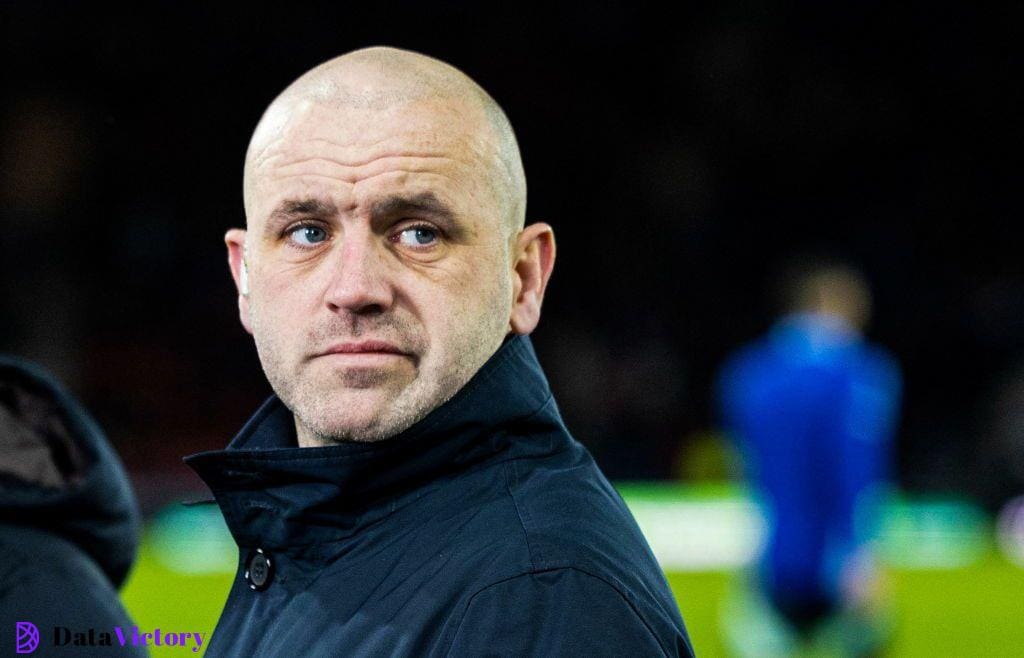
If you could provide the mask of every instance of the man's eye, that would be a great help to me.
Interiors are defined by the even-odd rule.
[[[413,227],[405,229],[399,233],[398,239],[403,245],[415,247],[427,246],[437,241],[438,237],[437,231],[429,227],[423,226]]]
[[[327,239],[327,231],[321,227],[305,225],[307,226],[299,226],[289,231],[289,235],[293,242],[301,246],[311,246],[321,242]]]

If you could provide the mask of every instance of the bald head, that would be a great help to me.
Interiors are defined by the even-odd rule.
[[[451,65],[415,52],[388,47],[371,47],[350,52],[319,65],[295,80],[268,107],[255,130],[247,151],[244,174],[244,193],[247,216],[251,222],[253,185],[256,171],[274,144],[314,106],[336,113],[339,122],[344,123],[353,113],[378,117],[380,121],[394,120],[396,111],[407,109],[438,114],[437,132],[449,131],[469,140],[489,166],[480,172],[494,196],[506,227],[513,232],[521,230],[525,224],[526,180],[516,139],[508,117],[490,95],[469,77]]]

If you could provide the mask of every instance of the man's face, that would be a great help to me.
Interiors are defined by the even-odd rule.
[[[452,396],[499,346],[508,329],[513,292],[510,265],[511,232],[489,179],[494,159],[493,145],[482,121],[453,101],[433,100],[384,109],[338,107],[297,100],[281,123],[252,150],[247,185],[247,266],[249,323],[263,367],[274,390],[296,416],[300,442],[311,445],[334,439],[375,440],[398,433]]]

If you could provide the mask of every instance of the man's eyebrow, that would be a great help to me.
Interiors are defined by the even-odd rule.
[[[266,227],[271,230],[281,224],[298,218],[311,216],[328,217],[337,214],[337,208],[332,202],[313,198],[287,199],[281,202],[270,214]]]
[[[406,213],[417,214],[426,214],[447,224],[452,225],[456,224],[456,214],[452,208],[431,191],[427,191],[410,195],[395,194],[379,199],[371,203],[371,216],[376,217],[387,217]]]
[[[432,190],[410,194],[391,194],[375,200],[370,203],[371,222],[380,223],[405,215],[423,216],[434,221],[454,239],[463,236],[466,228],[453,208],[443,201]],[[339,208],[330,200],[312,198],[301,198],[285,199],[271,212],[265,225],[265,234],[276,235],[282,227],[298,219],[314,217],[326,220],[339,214]]]

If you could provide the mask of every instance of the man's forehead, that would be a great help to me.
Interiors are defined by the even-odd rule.
[[[444,101],[438,100],[420,101],[382,109],[358,107],[344,107],[303,99],[263,124],[254,139],[247,164],[252,168],[262,167],[270,157],[289,153],[313,156],[319,151],[350,151],[355,165],[360,156],[370,155],[375,151],[423,149],[435,154],[468,155],[486,156],[486,151],[494,149],[493,141],[479,115],[458,100]]]
[[[359,109],[342,111],[320,103],[303,102],[273,136],[267,135],[266,145],[251,152],[246,173],[247,210],[263,216],[282,200],[306,193],[312,196],[331,197],[345,205],[356,202],[351,186],[387,173],[372,184],[361,184],[360,188],[375,188],[383,184],[392,189],[414,192],[430,189],[457,205],[458,197],[476,185],[487,185],[487,172],[495,158],[493,144],[469,128],[459,109],[446,104],[436,108],[406,107],[374,111]]]

